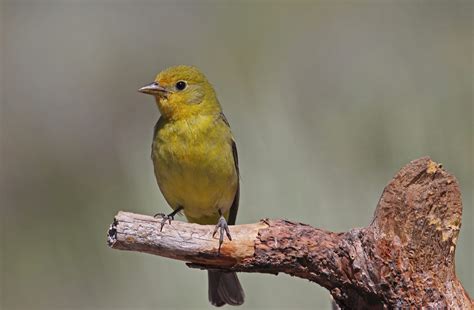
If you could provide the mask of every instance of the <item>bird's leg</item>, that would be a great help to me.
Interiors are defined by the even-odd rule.
[[[171,221],[174,220],[174,216],[178,213],[184,209],[182,206],[177,207],[174,211],[167,215],[163,213],[158,213],[154,215],[155,218],[160,217],[162,218],[161,224],[160,231],[161,232],[167,220],[171,225]]]
[[[230,241],[232,240],[232,239],[228,225],[226,220],[222,214],[220,210],[219,211],[220,217],[218,222],[215,228],[212,236],[214,237],[219,229],[219,241],[218,254],[219,256],[220,252],[221,246],[224,240],[224,231]]]

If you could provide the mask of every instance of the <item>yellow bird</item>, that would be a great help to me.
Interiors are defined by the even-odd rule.
[[[154,170],[158,185],[166,200],[174,211],[167,215],[159,213],[162,217],[161,228],[179,212],[183,212],[189,222],[201,224],[216,224],[214,235],[219,231],[219,252],[225,233],[231,241],[230,233],[227,225],[235,224],[239,201],[239,172],[236,145],[231,132],[229,124],[225,117],[213,88],[204,75],[195,67],[182,65],[169,68],[158,74],[154,82],[139,89],[140,92],[154,96],[161,115],[154,129],[152,148],[152,158],[154,165]],[[209,300],[214,306],[239,305],[244,302],[244,292],[235,273],[225,273],[217,271],[208,271],[209,287]]]

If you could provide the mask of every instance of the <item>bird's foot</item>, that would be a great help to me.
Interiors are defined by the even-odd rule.
[[[174,220],[174,216],[178,213],[184,208],[180,207],[179,207],[171,213],[167,215],[163,213],[158,213],[154,215],[154,219],[155,218],[161,217],[162,219],[160,229],[160,233],[167,221],[171,226],[171,221]]]
[[[215,228],[212,236],[214,237],[219,230],[219,239],[218,256],[220,253],[221,246],[224,240],[224,233],[225,233],[230,241],[232,240],[232,239],[228,225],[224,217],[222,216],[221,216]]]
[[[167,221],[171,224],[171,221],[174,220],[174,215],[171,214],[167,215],[163,213],[158,213],[153,216],[156,218],[160,217],[162,218],[160,226],[160,232],[161,232],[163,228]]]

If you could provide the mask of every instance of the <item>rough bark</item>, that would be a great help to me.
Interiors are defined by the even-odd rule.
[[[401,170],[386,187],[376,209],[373,221],[368,227],[355,229],[342,233],[335,233],[315,228],[304,224],[283,220],[264,220],[254,224],[231,226],[232,241],[225,240],[220,255],[217,255],[218,241],[212,237],[213,226],[198,225],[175,221],[159,230],[159,220],[149,216],[119,212],[109,230],[107,244],[116,249],[144,252],[185,261],[193,267],[245,272],[276,273],[282,272],[315,282],[328,289],[340,307],[346,309],[427,308],[472,309],[474,303],[456,276],[454,267],[456,243],[461,225],[462,206],[458,183],[454,177],[428,158],[421,158],[410,163]]]

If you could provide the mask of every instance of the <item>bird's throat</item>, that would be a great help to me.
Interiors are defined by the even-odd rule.
[[[205,100],[198,104],[190,104],[179,102],[175,102],[164,97],[156,97],[156,103],[161,114],[164,118],[168,120],[173,121],[192,118],[201,115],[212,115],[220,113],[221,109],[219,104],[210,104]]]

